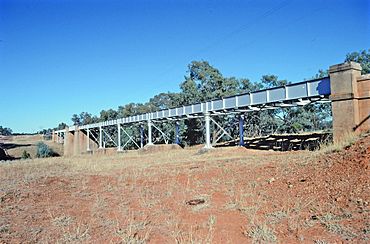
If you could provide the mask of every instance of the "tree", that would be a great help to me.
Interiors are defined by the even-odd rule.
[[[347,54],[345,60],[345,62],[353,61],[361,64],[362,68],[362,74],[369,74],[370,72],[370,49],[366,50],[362,50],[358,52],[352,52]]]
[[[81,112],[79,116],[80,118],[81,124],[84,125],[98,122],[99,120],[99,118],[95,116],[91,116],[93,115],[87,112]]]
[[[274,75],[263,75],[261,79],[261,81],[263,88],[270,88],[279,86],[283,86],[288,84],[287,80],[280,80],[279,81],[278,76]]]
[[[61,130],[66,128],[67,126],[67,124],[63,122],[61,124],[60,122],[57,128],[54,129],[58,130]]]
[[[250,92],[258,90],[263,89],[263,85],[261,83],[257,82],[252,82],[248,79],[242,78],[243,79],[239,79],[239,90],[241,93],[246,92]]]
[[[56,154],[49,146],[42,142],[40,142],[37,144],[37,148],[36,157],[41,158],[52,157],[56,155]]]
[[[100,121],[104,121],[117,119],[118,117],[118,112],[116,110],[112,109],[107,109],[109,110],[102,110],[100,113]]]
[[[88,124],[95,123],[99,121],[99,118],[95,116],[92,116],[90,113],[86,112],[82,112],[78,115],[79,114],[73,114],[72,119],[73,125],[75,125],[79,126]],[[62,123],[62,127],[63,125],[65,123]]]
[[[185,81],[181,83],[180,88],[182,90],[181,95],[181,100],[183,103],[184,104],[190,104],[200,101],[201,97],[201,93],[200,93],[198,84],[196,84],[196,82],[189,77],[185,77]]]
[[[152,111],[156,111],[156,109],[152,106],[151,106],[147,103],[148,104],[136,103],[130,103],[123,106],[119,106],[118,108],[117,115],[119,118],[123,118],[135,115],[147,113]]]
[[[73,125],[77,125],[78,126],[82,124],[81,121],[80,116],[76,114],[73,114],[71,119],[73,123]]]
[[[193,61],[188,65],[188,69],[183,81],[180,85],[180,93],[174,93],[169,92],[157,94],[145,103],[130,103],[125,105],[119,106],[117,110],[111,109],[101,111],[99,117],[93,116],[91,114],[84,112],[79,115],[74,114],[72,118],[73,123],[79,125],[138,115],[179,106],[193,104],[227,96],[280,86],[288,85],[289,81],[280,79],[276,75],[270,74],[262,76],[261,81],[253,82],[246,78],[224,77],[221,72],[206,61]],[[331,125],[331,110],[330,103],[321,104],[317,103],[307,105],[303,107],[285,108],[249,112],[245,113],[247,132],[250,136],[256,136],[265,135],[273,133],[298,133],[304,131],[319,130],[328,129]],[[188,145],[204,143],[204,132],[203,119],[188,119],[180,122],[180,131],[183,139],[183,143]],[[348,53],[344,61],[352,61],[359,62],[363,68],[363,73],[370,73],[370,49],[357,52]],[[225,127],[229,127],[232,135],[237,138],[238,130],[236,126],[238,121],[235,115],[228,115],[223,117],[219,116],[213,117],[217,122]],[[163,123],[157,124],[164,132],[173,136],[174,127],[170,121],[167,125]],[[313,78],[322,78],[328,76],[328,70],[320,70]],[[138,128],[127,128],[128,132],[135,134]],[[157,136],[158,131],[154,129],[153,132],[154,137]],[[109,129],[114,135],[116,128]]]
[[[157,95],[150,99],[148,104],[147,105],[148,108],[153,108],[156,110],[161,110],[170,108],[178,106],[181,104],[181,95],[178,93],[172,93],[169,92],[165,93],[161,93]]]
[[[12,131],[10,128],[0,126],[0,135],[2,135],[7,136],[12,135],[13,132]]]
[[[188,76],[185,76],[185,81],[181,83],[180,87],[182,91],[183,101],[188,104],[210,100],[216,98],[233,95],[239,93],[240,84],[239,80],[234,77],[228,78],[224,78],[220,71],[212,66],[206,61],[192,61],[188,66]]]

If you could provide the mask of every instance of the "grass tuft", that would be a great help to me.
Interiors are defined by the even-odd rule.
[[[247,236],[251,238],[252,238],[253,243],[275,243],[277,242],[277,238],[275,235],[274,231],[265,224],[261,224],[263,225],[256,225],[253,227],[248,232],[244,233]]]

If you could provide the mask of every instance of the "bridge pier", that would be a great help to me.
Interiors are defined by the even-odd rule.
[[[334,141],[339,141],[345,138],[349,134],[354,132],[357,133],[368,130],[370,129],[370,123],[369,119],[370,113],[370,76],[361,76],[361,67],[359,63],[351,62],[340,64],[331,66],[329,70],[331,92],[330,99],[332,103],[333,125],[333,137]]]
[[[88,129],[87,128],[86,133],[82,130],[80,130],[77,126],[74,131],[69,131],[68,127],[65,128],[64,149],[64,155],[67,156],[80,155],[78,154],[90,152],[95,150],[99,147],[98,146],[97,142],[92,139],[90,134],[91,134],[90,130]]]
[[[64,152],[64,155],[67,156],[71,156],[75,154],[74,151],[74,131],[71,132],[67,126],[65,129]]]
[[[55,134],[56,134],[54,130],[52,132],[52,142],[54,142],[55,144],[56,140]]]

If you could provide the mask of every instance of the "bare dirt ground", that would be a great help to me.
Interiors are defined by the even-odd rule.
[[[335,152],[320,151],[316,152],[303,151],[289,152],[254,151],[236,147],[220,148],[199,154],[199,148],[144,153],[130,152],[112,156],[82,156],[67,158],[37,159],[0,163],[0,243],[40,242],[61,243],[79,242],[96,243],[253,243],[367,243],[370,238],[370,217],[369,213],[370,189],[369,165],[370,159],[370,136],[359,139],[354,145]]]

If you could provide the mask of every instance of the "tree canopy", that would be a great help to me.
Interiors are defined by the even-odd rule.
[[[0,135],[2,135],[7,136],[12,135],[13,132],[12,131],[10,128],[0,126]]]
[[[273,74],[269,74],[263,75],[259,81],[252,81],[247,78],[224,77],[220,71],[208,62],[203,60],[199,61],[192,61],[189,65],[184,79],[180,84],[180,92],[176,93],[172,92],[163,92],[154,96],[145,103],[131,103],[119,106],[116,111],[115,109],[102,110],[99,116],[94,116],[86,111],[79,114],[73,114],[72,121],[74,125],[82,125],[141,114],[193,103],[205,101],[226,96],[289,84],[289,80],[281,79]],[[331,127],[331,109],[330,104],[311,104],[303,107],[289,108],[244,113],[246,124],[246,133],[250,136],[257,136],[275,133],[297,133],[305,131],[319,130],[326,129]],[[183,137],[182,144],[195,144],[203,142],[203,121],[199,119],[190,119],[180,122],[180,132]],[[352,61],[359,62],[363,68],[363,73],[370,73],[370,49],[350,53],[346,55],[345,61]],[[235,115],[229,115],[217,121],[222,125],[231,127],[236,125],[237,121]],[[161,129],[167,133],[173,135],[173,125],[169,126],[162,124]],[[314,77],[317,78],[328,76],[328,70],[319,70]],[[58,127],[59,129],[64,128],[67,124],[61,123]],[[237,129],[230,133],[237,135]]]
[[[362,50],[358,52],[352,52],[346,55],[345,62],[353,61],[361,64],[362,68],[362,74],[369,74],[370,72],[370,49],[366,50]]]

